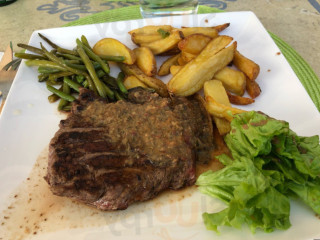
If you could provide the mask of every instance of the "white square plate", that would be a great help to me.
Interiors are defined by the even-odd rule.
[[[238,50],[259,64],[262,70],[257,80],[263,91],[254,104],[243,108],[250,110],[259,110],[275,118],[288,121],[292,129],[299,135],[309,136],[314,135],[320,135],[320,115],[310,98],[282,54],[260,22],[252,12],[232,12],[224,13],[169,17],[118,22],[34,31],[28,44],[39,47],[40,37],[36,34],[40,32],[59,45],[71,49],[75,46],[75,39],[85,35],[92,45],[102,38],[109,37],[116,38],[131,48],[135,47],[130,38],[128,31],[146,25],[170,24],[176,27],[187,26],[204,26],[217,25],[230,22],[230,27],[221,33],[232,36],[238,43]],[[209,198],[191,189],[183,192],[183,199],[175,201],[162,195],[159,199],[150,201],[133,206],[123,212],[126,217],[121,218],[121,214],[109,224],[95,226],[88,222],[81,229],[66,225],[54,231],[46,232],[39,231],[36,235],[30,234],[30,239],[76,239],[95,240],[111,238],[120,239],[222,239],[311,239],[320,238],[319,220],[309,208],[298,202],[292,201],[291,216],[292,227],[286,231],[278,231],[268,234],[258,231],[254,236],[245,226],[241,231],[225,227],[221,229],[221,233],[219,237],[213,232],[206,230],[200,215],[205,211],[216,211],[224,206],[219,200]],[[22,63],[17,74],[0,118],[0,210],[6,210],[10,194],[27,178],[39,155],[47,146],[57,129],[59,122],[64,116],[57,112],[57,104],[50,104],[47,100],[49,93],[44,84],[37,83],[37,69],[28,67]],[[0,225],[0,237],[5,228]],[[115,213],[105,213],[106,217]],[[164,58],[158,60],[159,65]],[[168,77],[162,80],[168,81]]]

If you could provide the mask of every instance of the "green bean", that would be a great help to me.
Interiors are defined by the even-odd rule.
[[[85,80],[84,76],[80,75],[75,75],[75,77],[76,81],[80,84],[83,84]]]
[[[122,62],[126,59],[125,58],[124,56],[116,56],[104,55],[100,55],[99,53],[99,57],[104,60],[109,61],[118,62]]]
[[[62,110],[67,112],[71,111],[72,107],[71,107],[70,103],[68,104],[65,106],[64,106]]]
[[[72,68],[66,65],[66,63],[64,63],[64,61],[53,54],[49,52],[44,48],[42,44],[41,43],[42,49],[43,51],[46,56],[52,61],[59,66],[64,70],[67,70],[76,74],[84,75],[85,73],[85,72]]]
[[[56,49],[52,49],[50,52],[56,55],[57,54],[57,50]]]
[[[67,77],[64,77],[64,81],[63,79],[64,83],[65,83],[70,87],[76,91],[79,92],[79,89],[83,86],[81,85]]]
[[[118,87],[116,81],[117,80],[113,77],[108,75],[106,75],[102,77],[102,79],[104,82],[105,83],[109,85],[113,88],[117,89]]]
[[[97,89],[94,82],[86,72],[76,69],[73,68],[68,66],[59,58],[53,54],[49,52],[44,48],[42,44],[41,45],[42,49],[44,53],[49,59],[53,61],[60,66],[71,72],[75,73],[73,74],[81,75],[85,76],[88,82],[89,88],[95,92],[97,92]]]
[[[48,96],[48,101],[51,103],[53,103],[60,99],[60,97],[55,94],[52,94]]]
[[[69,50],[64,48],[58,47],[57,50],[57,52],[62,53],[69,54],[73,55],[78,56],[78,53],[77,52],[73,50]]]
[[[66,69],[66,68],[60,65],[55,62],[50,61],[46,60],[29,60],[24,63],[28,66],[29,66],[47,67],[48,68],[57,69],[61,71],[65,71]]]
[[[66,65],[72,68],[77,69],[81,71],[86,71],[87,69],[85,65],[76,64],[68,63],[70,62],[65,62]]]
[[[79,39],[76,39],[76,41],[77,45],[82,47],[87,55],[88,55],[88,57],[100,64],[102,69],[107,73],[110,73],[110,69],[107,63],[106,63],[97,55],[89,48],[82,43]]]
[[[77,50],[89,73],[96,87],[98,92],[101,97],[105,98],[107,97],[107,93],[106,89],[103,85],[103,84],[98,77],[92,64],[89,58],[82,47],[78,45],[77,48]]]
[[[72,72],[65,71],[67,72],[61,72],[49,74],[49,76],[48,80],[53,81],[58,79],[62,77],[74,75],[73,74]]]
[[[125,74],[123,72],[119,72],[118,76],[116,80],[118,86],[120,91],[125,94],[128,94],[128,92],[126,88],[123,83],[123,78],[124,80]]]
[[[57,95],[53,93],[54,94],[52,94],[48,96],[48,101],[51,103],[55,102],[61,98]],[[59,89],[61,92],[63,90],[63,86],[62,85]]]
[[[43,51],[41,49],[25,44],[18,43],[17,46],[25,49],[38,54],[43,55]]]
[[[81,60],[77,60],[73,59],[75,60],[64,60],[65,63],[74,64],[80,64],[81,66],[82,62]]]
[[[53,48],[57,50],[57,52],[64,53],[72,54],[73,55],[77,55],[77,52],[75,51],[66,49],[61,47],[54,43],[50,40],[44,36],[40,33],[37,34],[44,40]]]
[[[65,61],[66,65],[70,67],[84,71],[87,71],[87,69],[85,65],[77,64],[75,64],[68,62]],[[100,64],[96,62],[92,62],[94,69],[98,69],[102,67],[101,66]]]
[[[55,80],[57,79],[47,79],[46,82],[46,84],[52,86],[61,85],[64,84],[60,81]]]
[[[46,67],[42,66],[39,66],[38,69],[38,73],[47,73],[47,74],[60,72],[61,70],[53,68]]]
[[[44,73],[42,73],[38,75],[38,80],[39,82],[43,82],[47,80],[49,75],[50,74]]]
[[[61,98],[66,100],[67,101],[71,102],[75,100],[75,99],[72,95],[65,93],[64,92],[53,87],[49,85],[47,85],[47,89],[51,92],[55,94]]]
[[[92,50],[92,49],[87,39],[83,34],[81,37],[81,42],[87,47],[91,50]]]
[[[102,70],[99,70],[96,72],[98,77],[101,78],[107,74]]]
[[[39,55],[24,53],[15,53],[14,56],[21,59],[38,59],[43,60],[47,59],[46,57]]]
[[[115,96],[117,100],[124,100],[126,99],[122,96],[121,95],[119,92],[115,91]]]
[[[101,83],[104,88],[106,92],[108,97],[112,100],[114,100],[115,95],[114,91],[111,90],[107,85],[102,82]]]
[[[56,55],[72,60],[77,60],[81,61],[83,60],[79,57],[75,55],[64,53],[59,53]]]
[[[65,100],[66,99],[61,99],[58,106],[58,110],[64,110],[64,107],[68,105],[69,101]],[[70,88],[69,85],[64,82],[62,87],[62,91],[66,94],[70,94],[71,90],[70,92]]]
[[[54,43],[48,39],[48,38],[44,36],[40,33],[37,34],[45,41],[53,48],[57,49],[59,46]]]
[[[82,85],[84,86],[82,87],[88,88],[89,86],[89,84],[87,80],[85,80],[86,81],[83,81]]]

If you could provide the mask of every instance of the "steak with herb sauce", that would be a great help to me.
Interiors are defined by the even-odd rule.
[[[115,103],[108,103],[93,94],[90,90],[82,89],[78,99],[74,102],[70,115],[60,123],[60,128],[50,142],[49,151],[49,159],[46,179],[53,193],[60,196],[65,196],[103,210],[110,210],[125,209],[132,203],[151,199],[167,188],[177,189],[194,184],[196,179],[195,172],[195,161],[208,162],[214,146],[210,118],[198,97],[185,98],[181,97],[163,98],[157,94],[141,88],[136,88],[129,92],[127,101],[122,100]]]

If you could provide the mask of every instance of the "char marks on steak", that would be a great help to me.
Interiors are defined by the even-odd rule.
[[[137,88],[129,92],[128,101],[119,101],[115,103],[108,103],[97,97],[90,91],[82,88],[79,97],[73,104],[72,110],[67,119],[61,121],[60,128],[50,142],[48,167],[46,179],[52,192],[57,195],[69,197],[76,200],[96,207],[102,210],[126,209],[132,202],[143,201],[153,198],[162,191],[169,188],[177,189],[194,184],[195,180],[195,160],[207,162],[214,147],[211,127],[211,120],[198,97],[186,98],[175,97],[171,98],[163,98],[154,93],[141,88]]]

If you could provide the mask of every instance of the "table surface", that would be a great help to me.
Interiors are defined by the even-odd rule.
[[[244,1],[238,0],[227,0],[221,1],[203,0],[199,0],[200,5],[204,5],[217,8],[226,11],[253,11],[262,22],[266,29],[280,37],[295,49],[309,64],[320,79],[320,53],[319,49],[320,37],[320,0],[288,0],[284,1],[274,0],[248,0]],[[3,52],[8,44],[12,41],[15,52],[21,49],[15,46],[18,43],[27,43],[31,35],[34,30],[59,27],[67,23],[92,14],[110,9],[138,4],[137,0],[126,1],[86,0],[18,0],[12,4],[0,8],[0,20],[1,25],[0,38],[0,52]]]

